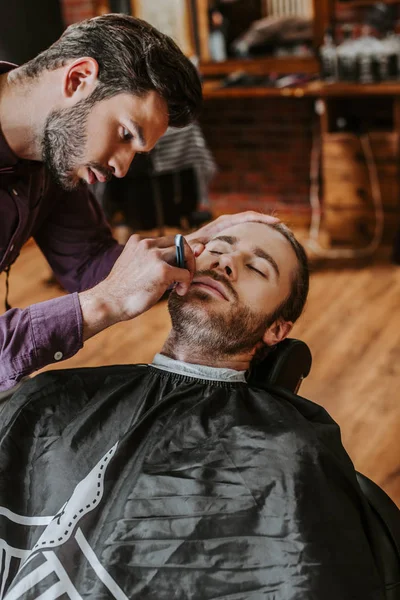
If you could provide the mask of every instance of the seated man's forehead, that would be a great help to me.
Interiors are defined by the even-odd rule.
[[[261,244],[279,240],[280,241],[286,242],[284,236],[278,231],[263,223],[250,222],[232,226],[221,231],[217,237],[223,236],[228,237],[237,238],[238,241]]]

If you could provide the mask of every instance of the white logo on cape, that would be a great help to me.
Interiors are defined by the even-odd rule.
[[[81,600],[81,597],[53,549],[64,544],[73,537],[97,576],[117,600],[128,600],[128,598],[101,564],[78,525],[80,520],[88,513],[97,507],[102,499],[104,491],[104,479],[106,470],[109,463],[116,451],[118,444],[117,442],[103,457],[82,481],[78,483],[69,499],[55,516],[49,516],[29,517],[18,515],[7,509],[0,506],[0,516],[6,517],[11,522],[31,528],[45,527],[43,532],[39,539],[32,549],[27,550],[13,547],[0,538],[0,550],[5,551],[5,557],[0,590],[0,600],[22,600],[29,591],[52,573],[57,576],[57,582],[52,581],[42,595],[48,600],[54,600],[64,594],[72,600]],[[11,559],[18,559],[20,564],[18,581],[4,594],[5,584],[9,574]],[[40,554],[45,560],[36,568],[24,577],[22,572],[24,568],[32,559]]]

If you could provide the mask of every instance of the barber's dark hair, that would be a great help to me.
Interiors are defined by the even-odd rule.
[[[202,100],[201,84],[197,70],[172,39],[160,32],[145,21],[122,14],[108,14],[103,16],[92,18],[69,26],[63,34],[52,46],[18,69],[19,75],[30,77],[35,77],[44,70],[53,70],[62,66],[69,60],[87,56],[95,59],[99,65],[99,83],[91,96],[93,103],[112,97],[120,93],[131,93],[141,97],[154,90],[168,103],[169,125],[175,127],[184,127],[196,119],[200,111]]]
[[[294,322],[299,318],[303,311],[307,299],[309,288],[309,268],[307,255],[303,247],[298,241],[291,230],[287,226],[281,222],[267,225],[282,234],[290,244],[297,257],[298,264],[297,269],[293,272],[292,277],[291,291],[287,297],[277,308],[271,316],[270,322],[272,323],[280,318],[286,321]]]

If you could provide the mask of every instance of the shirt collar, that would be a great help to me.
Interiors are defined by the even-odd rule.
[[[246,371],[238,371],[233,369],[223,368],[218,368],[202,365],[188,363],[176,360],[161,354],[156,354],[152,362],[152,366],[162,370],[182,375],[204,380],[224,382],[246,382]]]

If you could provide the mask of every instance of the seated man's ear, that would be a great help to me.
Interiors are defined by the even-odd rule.
[[[286,338],[289,334],[293,326],[292,322],[285,321],[282,319],[277,319],[265,332],[263,338],[263,342],[269,346],[273,346],[277,344]]]

